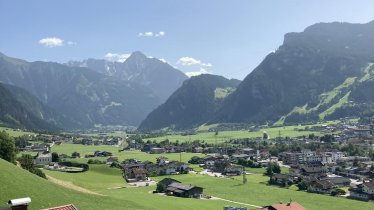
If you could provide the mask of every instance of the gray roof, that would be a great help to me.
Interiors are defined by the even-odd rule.
[[[175,182],[171,183],[168,187],[170,187],[183,190],[189,190],[195,187],[196,186],[190,185],[184,185],[180,183]]]

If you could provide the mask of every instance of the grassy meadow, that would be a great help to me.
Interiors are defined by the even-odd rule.
[[[59,154],[64,154],[71,155],[71,153],[76,152],[80,153],[81,158],[71,159],[76,162],[87,163],[88,159],[93,159],[106,160],[106,157],[102,157],[84,158],[85,155],[92,154],[97,150],[104,151],[112,152],[114,156],[118,157],[121,162],[125,159],[133,158],[144,161],[147,160],[155,162],[157,157],[164,156],[172,160],[180,160],[181,157],[182,162],[186,162],[192,158],[190,157],[197,156],[204,156],[199,153],[176,153],[154,154],[149,154],[142,152],[138,150],[130,150],[119,152],[119,147],[105,145],[95,146],[91,145],[89,146],[77,144],[64,144],[64,143],[59,146],[54,146],[50,149],[54,152],[56,152]]]
[[[262,175],[265,169],[249,169],[253,174],[247,176],[248,182],[243,185],[241,176],[230,178],[220,178],[203,175],[190,174],[184,175],[160,176],[152,179],[158,181],[166,177],[174,178],[186,184],[191,184],[203,187],[205,194],[233,201],[260,206],[281,202],[286,202],[291,199],[300,203],[308,209],[315,210],[337,210],[344,209],[348,206],[354,210],[368,210],[374,208],[374,203],[363,202],[343,198],[324,195],[314,194],[298,191],[293,187],[286,189],[275,186],[269,186],[266,184],[269,178]],[[171,209],[176,207],[180,209],[222,209],[224,205],[239,206],[245,206],[241,205],[214,200],[201,200],[170,197],[149,193],[154,190],[155,186],[137,188],[128,186],[122,179],[120,170],[116,169],[112,169],[105,165],[90,165],[91,169],[87,172],[78,174],[73,174],[49,171],[45,172],[50,176],[70,182],[76,185],[107,196],[112,198],[119,199],[125,198],[137,203],[144,205],[146,209]],[[250,210],[253,207],[248,206]]]
[[[25,135],[34,135],[36,134],[32,132],[28,132],[16,129],[5,127],[0,127],[0,132],[3,131],[7,132],[10,136],[15,137],[17,137]]]
[[[180,142],[187,141],[202,140],[209,143],[222,143],[228,140],[232,139],[247,138],[262,137],[265,131],[271,138],[275,138],[279,136],[284,137],[292,137],[307,136],[310,134],[321,135],[321,133],[319,132],[308,131],[304,131],[305,127],[310,126],[308,127],[322,125],[323,124],[305,125],[286,126],[278,127],[274,127],[264,128],[257,131],[251,132],[246,130],[232,131],[220,131],[216,136],[215,132],[206,131],[214,125],[209,126],[207,125],[200,126],[197,130],[199,132],[195,135],[188,135],[184,136],[180,135],[169,135],[160,137],[143,139],[145,140],[158,141],[162,141],[166,139],[172,142],[178,141]],[[337,123],[332,121],[330,122],[326,122],[326,124]]]

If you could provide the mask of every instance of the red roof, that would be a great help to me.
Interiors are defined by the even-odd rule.
[[[305,208],[296,202],[290,202],[292,203],[280,204],[275,204],[271,206],[265,207],[258,210],[267,210],[271,209],[278,210],[306,210],[306,208]]]
[[[70,204],[62,206],[48,208],[46,209],[42,209],[45,210],[78,210],[73,204]]]

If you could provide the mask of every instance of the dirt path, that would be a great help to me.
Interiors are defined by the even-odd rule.
[[[261,206],[257,206],[252,204],[243,203],[234,201],[221,198],[215,197],[210,198],[213,200],[220,200],[228,202],[237,204],[242,205],[249,206],[257,208],[262,208]]]
[[[81,192],[91,194],[97,195],[104,196],[104,195],[94,192],[84,188],[78,186],[73,184],[73,183],[69,181],[65,181],[63,180],[57,179],[48,175],[47,176],[48,180],[54,183],[64,187],[67,188],[75,190]]]

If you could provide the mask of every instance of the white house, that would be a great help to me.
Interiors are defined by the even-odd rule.
[[[39,152],[34,160],[34,163],[37,164],[50,164],[48,163],[52,162],[52,154],[49,152],[42,152],[44,153]]]

